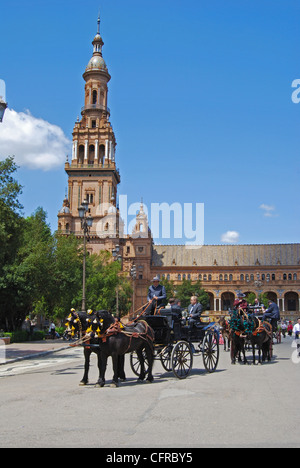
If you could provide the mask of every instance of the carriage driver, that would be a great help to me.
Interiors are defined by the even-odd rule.
[[[148,291],[147,300],[148,302],[152,301],[150,307],[146,306],[146,314],[149,315],[157,308],[162,307],[167,296],[165,287],[164,286],[159,284],[159,277],[155,276],[152,281],[152,285],[150,286]]]

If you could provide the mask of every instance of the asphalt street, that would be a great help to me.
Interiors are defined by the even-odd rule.
[[[137,383],[126,356],[126,369],[127,381],[121,384],[119,388],[111,388],[109,384],[112,377],[111,360],[106,371],[107,385],[103,388],[94,387],[98,377],[96,356],[92,355],[89,385],[83,387],[78,385],[83,375],[83,348],[70,348],[43,356],[0,366],[0,397],[1,407],[0,430],[0,447],[99,447],[114,448],[155,447],[159,448],[226,447],[300,447],[299,401],[298,397],[300,385],[300,364],[292,338],[285,338],[282,343],[274,346],[274,356],[272,362],[261,365],[230,365],[230,354],[220,349],[220,361],[215,374],[205,372],[201,356],[195,358],[192,372],[186,380],[179,380],[172,374],[164,371],[159,361],[154,362],[154,383]],[[246,356],[251,360],[250,353]]]

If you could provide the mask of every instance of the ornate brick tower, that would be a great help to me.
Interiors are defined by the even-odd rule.
[[[100,17],[98,23],[97,33],[93,41],[93,54],[83,74],[85,82],[85,93],[84,106],[81,110],[81,120],[77,119],[73,132],[72,160],[66,162],[65,169],[68,176],[68,193],[62,209],[58,215],[58,227],[61,231],[70,232],[81,235],[81,228],[78,208],[84,199],[88,200],[90,213],[94,219],[89,250],[95,252],[104,247],[102,240],[110,234],[118,236],[119,230],[119,215],[116,207],[117,191],[117,186],[120,182],[120,176],[115,164],[116,141],[112,126],[109,120],[110,111],[107,105],[108,101],[108,84],[110,77],[106,64],[102,56],[102,48],[104,43],[100,34]]]

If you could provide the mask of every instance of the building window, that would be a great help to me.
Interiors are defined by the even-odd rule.
[[[223,281],[223,274],[220,274],[219,277],[219,281]]]
[[[240,281],[244,281],[244,274],[241,274],[240,277]]]
[[[178,281],[181,281],[181,274],[178,274]]]

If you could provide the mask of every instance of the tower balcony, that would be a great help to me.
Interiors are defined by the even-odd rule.
[[[81,110],[81,114],[84,114],[86,110],[87,111],[96,111],[107,112],[110,116],[110,109],[107,107],[100,104],[87,104],[87,105],[82,107]]]

